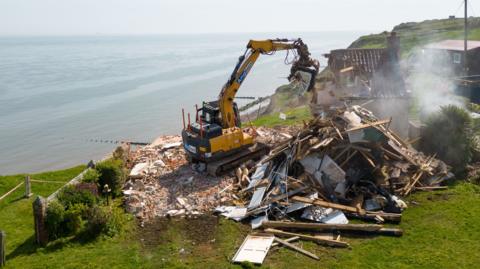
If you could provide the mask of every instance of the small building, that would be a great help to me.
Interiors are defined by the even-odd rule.
[[[375,97],[394,97],[405,96],[406,92],[403,78],[401,72],[399,63],[400,59],[400,40],[394,31],[390,36],[386,36],[387,48],[356,49],[356,48],[332,50],[330,53],[324,55],[328,60],[328,65],[329,71],[333,74],[335,86],[345,92],[350,96]]]
[[[431,69],[437,73],[459,76],[464,75],[464,40],[444,40],[439,42],[428,44],[423,47],[423,56]],[[467,59],[468,71],[467,75],[480,75],[480,41],[469,41],[467,43]]]

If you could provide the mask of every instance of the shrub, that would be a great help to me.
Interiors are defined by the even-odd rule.
[[[451,105],[440,108],[440,112],[436,113],[427,120],[420,144],[421,149],[426,152],[431,154],[436,153],[438,157],[453,167],[454,172],[463,172],[467,164],[471,161],[475,147],[473,137],[472,124],[473,122],[468,112],[461,108]]]
[[[100,189],[101,191],[106,183],[109,187],[111,189],[111,193],[113,197],[119,196],[123,185],[125,180],[125,174],[123,168],[123,164],[121,160],[111,159],[99,163],[95,167],[100,174],[99,181]]]
[[[117,234],[123,229],[123,225],[125,218],[123,211],[115,208],[96,206],[88,210],[86,218],[87,218],[87,222],[84,233],[84,237],[91,239],[95,238],[101,234],[104,234],[112,237]]]
[[[64,222],[65,210],[63,205],[56,201],[51,201],[48,205],[46,212],[46,217],[45,222],[48,233],[50,239],[56,239],[66,234]]]
[[[84,175],[82,181],[82,182],[89,183],[93,183],[97,184],[99,180],[100,175],[98,171],[95,169],[89,169]]]
[[[65,211],[64,218],[64,223],[65,231],[66,235],[75,234],[79,232],[82,228],[84,223],[82,217],[84,217],[87,209],[87,206],[83,204],[73,204],[69,209]]]
[[[91,185],[91,183],[80,183],[82,184],[68,186],[61,190],[57,197],[59,202],[67,209],[77,204],[83,204],[87,206],[93,206],[97,201],[97,188],[95,184]],[[87,184],[90,187],[86,187]]]

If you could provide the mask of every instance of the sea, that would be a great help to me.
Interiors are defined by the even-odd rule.
[[[319,59],[323,67],[327,64],[323,55],[333,49],[345,48],[366,31],[349,32],[212,34],[121,36],[64,36],[0,37],[0,175],[38,172],[65,168],[100,159],[117,146],[116,141],[149,142],[160,135],[179,134],[182,128],[182,109],[193,114],[195,104],[216,99],[223,85],[229,77],[240,55],[244,53],[249,39],[302,38],[309,47],[313,57]],[[286,84],[290,66],[285,64],[286,52],[280,51],[272,55],[262,55],[252,69],[236,96],[243,97],[260,97],[272,94],[278,86]],[[238,99],[239,105],[245,104],[248,100]]]

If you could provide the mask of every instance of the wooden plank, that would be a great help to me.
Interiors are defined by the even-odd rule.
[[[372,127],[381,125],[392,122],[391,121],[391,119],[384,119],[386,120],[381,120],[376,122],[363,124],[346,130],[346,132],[349,132],[364,129],[370,127]]]
[[[291,242],[296,241],[300,239],[300,237],[296,236],[292,236],[294,237],[291,237],[287,239],[283,240],[290,243]],[[271,246],[271,247],[275,247],[281,245],[278,243],[274,242]]]
[[[316,199],[316,200],[298,196],[295,196],[291,198],[293,201],[305,203],[330,208],[336,209],[344,211],[353,213],[357,213],[361,215],[365,215],[365,210],[363,209],[358,209],[354,207],[350,206],[341,205],[341,204],[332,203]]]
[[[318,238],[313,236],[295,233],[287,232],[275,229],[268,228],[264,230],[265,232],[279,236],[297,236],[301,239],[303,240],[312,241],[319,244],[326,245],[334,247],[341,247],[345,248],[350,246],[348,243],[340,241],[324,239],[322,238]]]
[[[296,222],[274,221],[264,221],[262,224],[263,227],[272,228],[289,228],[316,231],[358,231],[371,232],[378,231],[384,227],[382,225],[374,224],[332,224],[318,223]]]
[[[282,240],[276,237],[275,236],[274,241],[275,241],[291,249],[299,252],[307,256],[316,260],[319,260],[319,257],[312,253],[305,250],[294,245],[289,243],[289,242]]]
[[[266,221],[262,223],[262,226],[267,227],[267,230],[273,228],[293,229],[308,230],[313,232],[322,231],[336,231],[351,232],[372,233],[381,235],[398,236],[403,236],[403,230],[395,228],[385,228],[381,225],[375,224],[335,224],[313,223],[292,222],[272,221]],[[328,240],[323,238],[314,237],[318,239]],[[290,235],[294,236],[293,234]]]

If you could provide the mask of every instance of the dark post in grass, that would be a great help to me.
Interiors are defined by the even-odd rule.
[[[45,223],[46,217],[47,202],[46,199],[42,198],[43,197],[38,196],[33,203],[33,208],[35,235],[35,242],[40,245],[45,247],[48,242],[48,234]]]
[[[28,174],[25,178],[25,198],[28,198],[32,195],[31,190],[31,184],[30,177]]]
[[[6,245],[6,234],[4,231],[0,231],[0,267],[1,267],[5,266],[6,262],[5,243]]]

